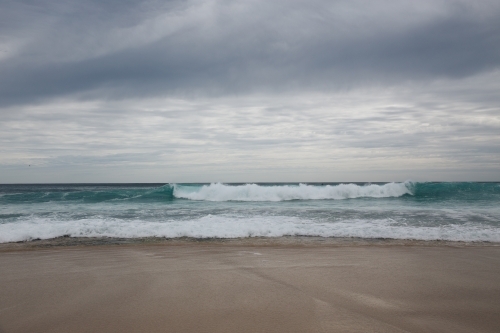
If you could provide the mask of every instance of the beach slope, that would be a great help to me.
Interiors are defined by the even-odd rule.
[[[44,249],[7,249],[0,252],[0,332],[326,332],[497,332],[500,325],[500,246],[381,245],[314,246],[286,244],[268,245],[180,242],[173,244],[55,247]]]

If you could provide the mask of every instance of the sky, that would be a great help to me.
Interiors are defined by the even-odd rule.
[[[500,181],[500,0],[427,0],[414,1],[356,0],[274,0],[228,1],[222,0],[146,1],[124,0],[0,0],[0,183],[161,182],[249,182],[448,181]]]

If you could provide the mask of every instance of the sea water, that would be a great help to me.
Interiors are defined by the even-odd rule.
[[[48,239],[62,236],[81,237],[118,237],[122,238],[163,237],[227,238],[298,236],[380,238],[429,240],[480,241],[500,242],[500,183],[458,182],[454,183],[414,182],[409,181],[400,183],[358,183],[222,184],[90,184],[0,185],[0,242],[28,241],[35,239]]]

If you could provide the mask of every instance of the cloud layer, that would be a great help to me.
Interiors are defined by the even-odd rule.
[[[500,157],[500,5],[496,0],[473,3],[469,1],[271,1],[44,1],[1,1],[0,23],[0,182],[35,181],[282,181],[400,180],[406,178],[500,180]]]

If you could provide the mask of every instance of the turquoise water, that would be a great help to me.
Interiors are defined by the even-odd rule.
[[[384,238],[434,240],[487,241],[500,242],[500,183],[423,183],[406,182],[402,183],[366,183],[260,184],[106,184],[0,185],[0,242],[46,239],[67,235],[77,237],[177,237],[218,238],[301,236]]]

